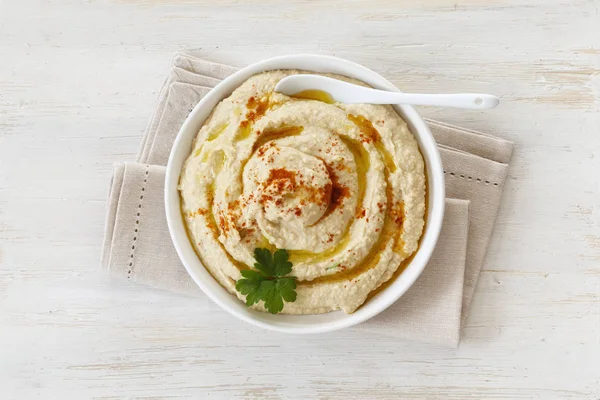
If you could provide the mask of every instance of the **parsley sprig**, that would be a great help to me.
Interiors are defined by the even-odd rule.
[[[296,291],[296,277],[286,277],[292,270],[292,264],[289,260],[289,255],[287,251],[282,249],[277,250],[272,254],[267,248],[257,248],[253,251],[256,262],[253,266],[257,269],[242,270],[241,273],[243,277],[236,282],[236,290],[246,297],[246,305],[250,306],[262,300],[267,311],[275,315],[282,310],[284,305],[283,301],[290,302],[294,302],[297,296]]]

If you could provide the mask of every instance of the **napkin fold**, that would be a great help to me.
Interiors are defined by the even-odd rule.
[[[467,314],[492,232],[503,190],[513,146],[511,142],[496,137],[431,120],[427,120],[439,146],[446,177],[446,210],[440,238],[431,259],[421,276],[403,297],[388,309],[367,322],[352,328],[400,338],[454,346],[459,342],[461,324]],[[102,256],[102,266],[113,275],[169,291],[198,296],[204,301],[208,301],[181,264],[170,238],[165,217],[163,198],[165,167],[172,144],[185,118],[202,97],[220,81],[236,71],[233,67],[198,59],[184,52],[174,56],[172,68],[160,92],[157,107],[151,118],[135,163],[115,164],[107,205],[106,225]]]

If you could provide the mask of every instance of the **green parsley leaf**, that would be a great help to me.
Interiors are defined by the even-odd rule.
[[[260,297],[256,296],[263,280],[263,276],[255,270],[244,270],[240,272],[245,279],[239,279],[236,283],[236,290],[242,294],[247,296],[246,299],[246,305],[250,306],[260,301]]]
[[[292,271],[292,264],[289,260],[289,255],[286,250],[278,249],[273,255],[268,249],[262,248],[256,248],[254,254],[256,262],[253,266],[257,269],[241,270],[242,278],[236,282],[236,290],[246,297],[246,305],[251,306],[262,300],[268,312],[275,314],[283,310],[284,302],[293,302],[297,299],[296,288],[296,277],[284,277]]]
[[[278,277],[282,277],[288,274],[292,271],[292,263],[288,261],[289,257],[288,252],[285,250],[280,249],[274,252],[274,275]]]
[[[254,253],[255,260],[258,261],[254,265],[255,268],[260,271],[262,275],[266,277],[270,277],[274,276],[274,268],[272,256],[271,252],[265,248],[255,248]]]
[[[274,281],[263,281],[264,289],[263,294],[264,305],[268,312],[275,314],[282,311],[284,305],[283,300],[281,294],[277,290],[277,283]]]
[[[278,291],[286,302],[295,302],[297,295],[295,291],[296,287],[296,282],[294,278],[281,278],[277,280],[276,285]]]

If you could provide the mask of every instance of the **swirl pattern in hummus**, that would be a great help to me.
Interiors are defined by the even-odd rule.
[[[235,283],[241,276],[239,270],[254,265],[253,250],[258,247],[288,249],[298,284],[296,302],[285,304],[283,312],[297,314],[322,313],[340,309],[350,314],[363,304],[372,292],[401,272],[407,259],[415,252],[424,227],[425,205],[425,183],[424,164],[416,141],[399,115],[390,106],[333,104],[319,100],[293,98],[274,92],[275,85],[282,77],[301,72],[285,70],[268,72],[253,76],[217,105],[201,129],[182,171],[179,187],[183,202],[183,211],[188,230],[202,263],[229,292],[244,299],[235,289]]]

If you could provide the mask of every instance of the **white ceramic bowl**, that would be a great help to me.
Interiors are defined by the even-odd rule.
[[[379,89],[394,91],[399,91],[394,85],[378,74],[358,64],[336,57],[317,55],[291,55],[272,58],[245,67],[221,82],[196,105],[182,126],[174,143],[167,166],[165,186],[165,197],[166,215],[171,236],[178,254],[188,272],[201,289],[215,302],[232,315],[257,326],[278,331],[294,333],[316,333],[330,331],[352,326],[367,320],[386,309],[403,295],[421,274],[433,251],[441,228],[444,209],[444,175],[438,150],[429,128],[413,107],[402,105],[394,106],[398,113],[402,116],[417,139],[426,164],[428,183],[428,208],[426,228],[417,253],[405,270],[394,282],[371,299],[353,314],[346,314],[340,311],[317,315],[273,315],[248,309],[245,304],[229,293],[212,277],[199,260],[188,238],[180,210],[181,206],[177,185],[183,164],[190,153],[193,140],[213,108],[252,75],[273,69],[296,69],[324,73],[333,73],[355,78]]]

